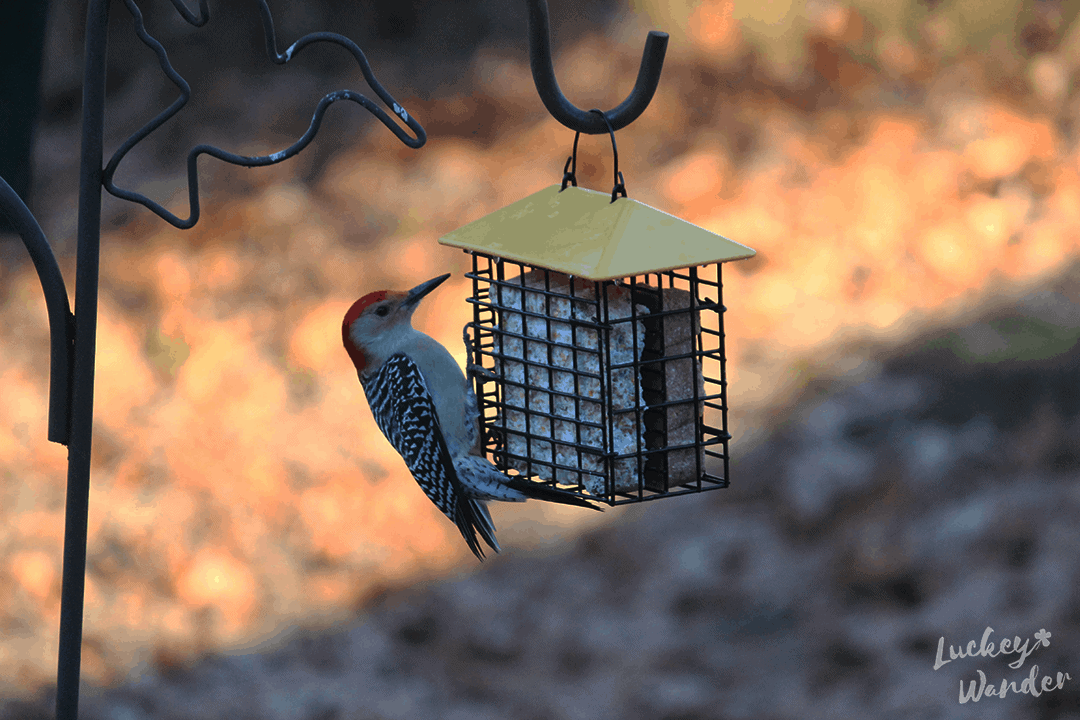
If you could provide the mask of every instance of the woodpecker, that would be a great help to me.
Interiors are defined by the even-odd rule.
[[[485,555],[476,533],[496,552],[500,550],[486,502],[490,500],[521,502],[530,498],[602,510],[587,500],[556,488],[505,475],[485,458],[480,440],[478,406],[471,385],[449,351],[431,337],[412,328],[412,316],[420,301],[451,275],[444,274],[407,291],[376,291],[359,298],[346,313],[342,325],[343,344],[355,367],[376,424],[401,457],[426,495],[458,528],[472,552],[482,561]]]

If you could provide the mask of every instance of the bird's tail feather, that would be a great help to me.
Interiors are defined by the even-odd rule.
[[[547,485],[521,479],[516,477],[511,479],[506,483],[509,487],[525,494],[528,498],[570,505],[602,511],[602,507],[595,505],[587,499],[566,491]]]
[[[455,516],[454,521],[470,549],[479,560],[483,561],[485,556],[483,547],[479,542],[476,536],[478,531],[480,536],[496,553],[500,552],[500,548],[495,538],[495,529],[488,510],[482,501],[471,498],[459,496],[455,509]]]
[[[469,499],[469,502],[473,504],[478,510],[477,517],[481,522],[476,527],[487,544],[498,553],[501,549],[495,537],[495,528],[486,504],[483,500],[473,499]]]

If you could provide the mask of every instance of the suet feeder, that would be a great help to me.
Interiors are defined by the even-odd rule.
[[[756,251],[627,197],[566,186],[564,180],[439,238],[442,244],[463,249],[471,255],[474,319],[466,328],[466,343],[482,419],[485,449],[500,470],[558,486],[614,505],[727,487],[729,467],[721,262],[752,257]]]

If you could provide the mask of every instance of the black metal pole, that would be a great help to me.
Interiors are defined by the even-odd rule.
[[[49,320],[51,348],[48,435],[50,441],[67,445],[70,428],[70,386],[72,357],[73,321],[66,286],[53,252],[36,219],[19,196],[4,178],[0,177],[0,216],[6,216],[10,224],[21,236],[35,266],[44,292]]]
[[[80,182],[75,307],[75,339],[62,584],[57,685],[57,720],[77,720],[80,675],[93,409],[93,394],[98,286],[106,61],[109,0],[88,0],[85,40]]]
[[[580,133],[599,134],[609,132],[608,122],[612,132],[628,125],[643,113],[651,101],[658,86],[669,39],[668,33],[651,30],[647,36],[638,75],[632,91],[622,103],[603,114],[607,122],[599,116],[576,107],[563,95],[555,76],[552,57],[547,0],[527,0],[528,28],[531,69],[535,85],[543,103],[553,117],[565,126]]]

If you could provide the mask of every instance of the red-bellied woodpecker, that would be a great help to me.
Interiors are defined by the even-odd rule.
[[[421,300],[451,275],[447,274],[428,281],[407,292],[379,291],[365,295],[354,303],[344,317],[342,331],[344,347],[355,365],[376,424],[400,455],[424,492],[457,526],[473,553],[482,561],[484,554],[476,533],[496,552],[500,551],[486,504],[486,500],[522,501],[532,498],[601,510],[583,498],[559,489],[502,474],[483,455],[479,434],[479,416],[475,395],[466,377],[448,350],[434,339],[411,326],[412,315]]]

